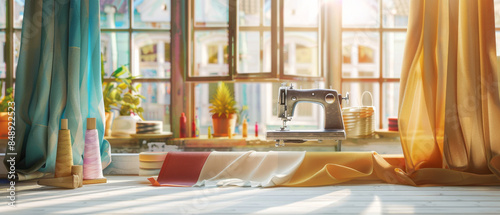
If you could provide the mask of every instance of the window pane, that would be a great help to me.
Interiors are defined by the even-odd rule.
[[[239,46],[239,54],[238,73],[257,73],[261,72],[261,63],[260,56],[261,50],[260,33],[256,32],[240,31],[238,40]]]
[[[269,31],[265,31],[263,34],[263,72],[270,73],[271,71],[271,48],[271,32]]]
[[[496,34],[496,50],[497,56],[500,56],[500,31],[496,31],[495,36]],[[500,66],[499,67],[500,69]]]
[[[494,0],[494,7],[495,19],[495,23],[496,27],[500,27],[500,0]]]
[[[16,71],[19,57],[20,53],[21,39],[21,35],[22,31],[20,30],[15,30],[14,37],[14,57],[14,71]],[[16,72],[14,72],[13,76],[16,77]]]
[[[399,32],[395,33],[391,32],[389,33],[384,33],[383,38],[383,71],[384,77],[394,78],[398,78],[400,77],[403,59],[405,44],[406,36],[406,32]]]
[[[343,107],[369,106],[375,106],[375,117],[376,121],[375,124],[375,128],[378,129],[379,127],[379,116],[380,106],[379,101],[380,95],[379,82],[343,82],[342,87],[342,94],[345,95],[348,91],[350,95],[349,105],[343,103]],[[372,100],[367,92],[363,98],[360,98],[365,90],[371,93],[373,98]]]
[[[14,27],[17,28],[21,28],[22,26],[23,17],[24,13],[24,6],[25,0],[14,0]]]
[[[342,1],[342,19],[343,27],[379,27],[379,0],[349,0],[347,1]]]
[[[226,83],[227,85],[234,94],[238,109],[244,106],[248,107],[246,114],[248,121],[248,131],[249,137],[253,137],[255,133],[255,123],[258,122],[259,128],[259,137],[265,137],[265,130],[277,130],[283,123],[277,116],[276,110],[278,91],[280,83],[245,83],[239,82],[237,83]],[[215,92],[217,87],[217,83],[201,83],[196,85],[195,90],[195,115],[197,115],[200,121],[200,134],[207,135],[208,126],[212,126],[212,120],[209,112],[210,100],[212,96]],[[308,103],[302,103],[297,106],[295,114],[291,122],[288,123],[291,129],[318,129],[323,121],[324,113],[320,105]],[[297,83],[295,86],[302,86],[303,89],[310,88],[314,89],[323,87],[322,82]],[[236,133],[241,135],[241,125],[236,129]]]
[[[139,75],[145,78],[170,78],[171,65],[170,50],[170,33],[134,33],[133,36],[133,68],[133,75]]]
[[[284,0],[284,26],[288,27],[292,26],[309,27],[317,27],[318,23],[319,9],[318,0],[310,0],[306,1],[302,0]]]
[[[156,83],[141,83],[140,93],[147,98],[143,100],[141,106],[144,110],[143,116],[145,120],[163,121],[163,131],[170,131],[171,129],[170,125],[171,91],[171,87],[170,83],[166,82],[158,82]]]
[[[272,19],[271,10],[271,0],[265,0],[264,3],[263,8],[264,24],[266,26],[270,26],[271,24],[271,17]]]
[[[227,31],[223,30],[215,30],[213,31],[195,31],[194,36],[194,53],[193,51],[194,59],[194,64],[193,73],[191,76],[228,76],[228,54],[227,50],[228,44],[228,35]]]
[[[195,26],[228,26],[228,15],[229,13],[228,0],[195,0]]]
[[[6,46],[5,48],[6,41],[5,32],[0,32],[0,78],[6,78],[6,65],[5,61],[6,59],[5,52]]]
[[[379,42],[380,44],[379,34],[374,32],[368,32],[361,31],[357,32],[343,32],[342,39],[343,53],[342,76],[345,78],[356,78],[375,77],[379,77]]]
[[[129,34],[125,32],[101,32],[101,50],[102,56],[104,63],[104,69],[106,74],[105,77],[109,77],[116,69],[124,65],[129,65]]]
[[[239,25],[242,26],[259,26],[260,24],[260,4],[261,0],[241,0],[239,3]]]
[[[384,109],[382,113],[383,113],[383,129],[388,128],[388,118],[391,117],[396,117],[398,116],[399,96],[399,85],[401,85],[397,82],[395,83],[384,83],[383,86],[383,96],[384,94],[383,103],[383,107]]]
[[[318,65],[319,56],[318,47],[318,37],[316,32],[285,32],[284,37],[284,48],[283,52],[284,64],[284,68],[285,74],[290,75],[308,76],[312,76],[316,77],[320,75]]]
[[[133,5],[134,9],[134,19],[133,28],[163,28],[167,29],[170,28],[171,12],[171,0],[150,0],[146,1],[142,0],[135,0]]]
[[[4,0],[0,0],[0,28],[6,28],[6,1]]]
[[[263,89],[263,85],[271,85],[269,84],[259,84],[255,83],[251,84],[237,83],[226,83],[226,84],[235,97],[237,107],[241,109],[245,104],[248,108],[247,114],[248,124],[248,135],[254,134],[254,126],[256,121],[259,122],[259,126],[262,126],[263,114],[265,114],[266,105],[266,98],[260,98]],[[201,84],[197,84],[195,88],[195,114],[200,121],[200,134],[207,135],[208,126],[212,126],[212,130],[213,132],[213,127],[211,115],[209,112],[210,101],[215,93],[218,83],[205,83]],[[240,134],[241,128],[237,128],[235,133]],[[271,106],[269,103],[269,110]],[[253,93],[246,93],[251,92]]]
[[[383,21],[384,27],[402,27],[406,28],[408,23],[408,19],[409,11],[410,0],[383,0]]]
[[[128,4],[129,6],[128,0],[100,0],[100,24],[101,28],[129,28],[129,13]]]

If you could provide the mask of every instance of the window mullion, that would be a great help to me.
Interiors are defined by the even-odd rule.
[[[14,35],[13,27],[14,23],[13,22],[13,18],[14,14],[13,9],[14,2],[12,1],[7,1],[6,16],[6,35],[5,33],[6,39],[6,52],[4,52],[6,55],[6,65],[7,69],[5,83],[5,89],[12,87],[13,87],[13,83],[14,63],[14,48],[13,33]]]
[[[233,79],[233,75],[237,74],[238,62],[238,36],[239,32],[238,25],[238,15],[239,1],[235,0],[229,0],[229,16],[228,39],[228,61],[229,73],[230,79]]]
[[[127,2],[129,3],[128,7],[129,13],[129,24],[128,28],[129,40],[129,66],[130,70],[134,75],[134,68],[133,57],[134,53],[133,40],[133,32],[132,28],[133,22],[133,2],[134,1],[130,0]],[[139,70],[138,72],[137,70],[137,74],[140,74]]]
[[[279,58],[278,58],[280,51],[278,43],[279,34],[278,27],[278,9],[279,3],[282,1],[271,1],[271,76],[274,77],[278,78],[280,73],[278,72],[280,68],[279,63]]]

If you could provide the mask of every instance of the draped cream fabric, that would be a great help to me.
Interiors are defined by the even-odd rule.
[[[263,152],[248,151],[246,152],[212,152],[206,161],[200,173],[198,181],[194,186],[241,186],[264,187],[269,187],[279,185],[289,181],[301,164],[304,159],[306,151],[288,152],[279,152],[275,151]]]
[[[493,0],[412,0],[411,4],[406,46],[401,77],[399,116],[399,129],[408,173],[417,184],[431,184],[435,182],[441,184],[481,184],[498,182],[500,177],[500,117],[499,74],[496,68],[495,29]],[[457,181],[457,177],[462,178],[463,182]]]

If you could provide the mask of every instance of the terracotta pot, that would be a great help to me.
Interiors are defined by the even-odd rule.
[[[9,118],[8,112],[0,112],[0,138],[2,139],[6,139],[8,136],[8,132],[9,132],[8,128]]]
[[[235,114],[229,114],[229,116],[223,115],[219,116],[215,115],[212,116],[213,126],[213,136],[216,137],[228,137],[228,129],[229,129],[234,133],[237,115]]]
[[[106,124],[105,125],[105,136],[111,136],[111,127],[113,119],[113,117],[114,113],[112,112],[106,112],[105,115]]]

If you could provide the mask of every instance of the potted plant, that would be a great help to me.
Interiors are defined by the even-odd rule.
[[[212,119],[214,131],[214,137],[228,137],[228,130],[231,130],[233,134],[234,132],[237,116],[237,112],[236,103],[227,86],[222,82],[220,82],[217,88],[216,92],[211,100],[210,112],[212,115]]]
[[[119,110],[120,116],[116,118],[112,124],[112,136],[124,136],[135,133],[135,122],[142,120],[142,114],[144,111],[142,107],[140,107],[141,99],[146,99],[138,91],[142,84],[133,85],[132,80],[136,78],[132,76],[128,68],[124,65],[117,69],[111,74],[110,78],[114,78],[114,81],[108,82],[103,82],[103,92],[104,106],[106,114],[106,130],[105,135],[109,136],[109,130],[111,123],[109,118],[112,118],[112,109],[116,109]]]
[[[8,131],[9,117],[13,117],[13,115],[9,115],[8,108],[13,106],[8,103],[14,102],[13,95],[13,88],[9,88],[5,90],[6,94],[0,100],[0,138],[6,138],[8,135],[9,129]],[[0,91],[2,88],[3,83],[1,81],[0,83]]]

